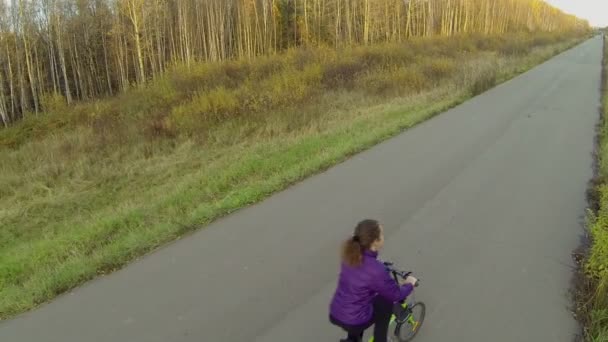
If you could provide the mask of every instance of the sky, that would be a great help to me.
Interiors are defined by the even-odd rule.
[[[547,2],[561,9],[565,12],[576,15],[578,18],[587,19],[592,26],[608,27],[608,0],[544,0]],[[3,0],[8,4],[12,0]]]
[[[544,0],[556,7],[561,9],[565,12],[573,14],[582,19],[587,19],[592,26],[597,26],[604,27],[608,26],[608,0]]]

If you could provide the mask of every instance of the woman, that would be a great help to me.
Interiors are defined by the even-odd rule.
[[[388,326],[393,310],[394,303],[402,301],[412,292],[416,281],[415,277],[408,277],[403,284],[398,285],[381,262],[377,260],[378,252],[384,245],[383,227],[375,220],[364,220],[357,225],[353,236],[344,242],[342,253],[342,264],[337,287],[330,306],[330,322],[344,329],[348,334],[347,341],[361,341],[364,331],[374,324],[374,342],[386,342]]]

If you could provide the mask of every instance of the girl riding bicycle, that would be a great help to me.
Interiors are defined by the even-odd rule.
[[[376,220],[364,220],[357,225],[353,236],[344,242],[342,253],[342,263],[337,288],[330,305],[330,323],[340,327],[348,333],[347,341],[357,342],[361,341],[365,330],[374,325],[374,342],[386,342],[388,326],[393,310],[394,303],[403,301],[413,290],[417,280],[410,276],[400,286],[390,275],[381,261],[377,260],[378,252],[384,245],[383,227]]]

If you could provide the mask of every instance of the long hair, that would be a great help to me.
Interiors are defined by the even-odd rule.
[[[371,245],[380,238],[381,231],[379,221],[368,219],[361,222],[356,227],[353,236],[345,241],[342,248],[342,261],[349,266],[358,266],[362,263],[364,251],[370,249]]]

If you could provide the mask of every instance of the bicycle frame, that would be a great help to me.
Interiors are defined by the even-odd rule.
[[[399,283],[399,278],[405,279],[413,273],[411,272],[406,272],[398,270],[393,267],[393,263],[389,262],[383,262],[388,272],[390,272],[397,283]],[[410,311],[405,320],[401,323],[395,322],[398,320],[394,312],[391,317],[389,323],[389,327],[394,324],[402,324],[406,322],[412,326],[414,331],[418,330],[419,323],[415,319]],[[405,301],[400,304],[402,309],[406,311],[409,309],[409,304]],[[372,336],[368,342],[374,342],[374,337]],[[417,287],[418,283],[413,286]]]
[[[406,319],[405,321],[406,321],[413,327],[414,331],[418,328],[418,323],[415,319],[413,315],[410,313]],[[397,319],[395,314],[393,314],[389,322],[389,327],[396,322]],[[401,304],[401,306],[404,310],[408,310],[409,303],[405,302]],[[369,340],[368,342],[374,342],[374,337],[372,336]]]

